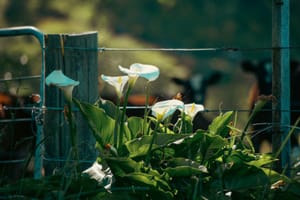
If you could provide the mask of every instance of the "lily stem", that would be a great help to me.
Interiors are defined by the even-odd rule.
[[[119,97],[117,100],[117,104],[115,112],[115,121],[114,136],[114,141],[113,139],[114,143],[113,146],[116,147],[117,147],[118,143],[118,135],[119,125],[120,127],[119,123],[120,117],[119,118],[120,114],[120,103],[121,99]]]
[[[157,131],[159,127],[160,121],[157,121],[153,134],[151,142],[149,146],[149,147],[145,161],[145,165],[148,166],[150,162],[152,147],[155,140],[157,136]]]
[[[123,105],[122,113],[120,123],[120,129],[119,136],[119,140],[118,140],[119,142],[117,148],[118,146],[117,150],[122,145],[123,141],[124,127],[124,123],[126,111],[127,104],[128,102],[128,98],[131,91],[132,87],[129,87],[125,95],[125,97]]]
[[[146,100],[145,104],[144,117],[143,125],[143,129],[142,132],[144,136],[145,134],[146,132],[146,135],[148,135],[149,129],[149,127],[147,127],[147,118],[149,111],[148,112],[149,102],[149,83],[148,81],[145,87],[146,91]]]
[[[78,164],[79,158],[77,144],[77,136],[76,123],[75,125],[72,113],[72,107],[71,102],[68,102],[67,105],[68,106],[67,109],[66,113],[68,121],[69,121],[69,127],[71,143],[72,151],[71,149],[72,155],[72,157],[74,156],[74,159],[76,163],[76,170],[75,174],[77,177],[77,172],[79,171]]]

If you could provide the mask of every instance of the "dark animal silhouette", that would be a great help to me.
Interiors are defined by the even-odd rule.
[[[257,99],[261,95],[272,95],[272,64],[270,59],[266,59],[261,61],[257,62],[246,60],[241,63],[241,66],[244,71],[248,73],[252,73],[255,77],[256,81],[251,88],[249,92],[249,105],[252,110]],[[257,152],[261,151],[261,145],[266,142],[271,144],[272,138],[272,129],[270,123],[272,123],[272,102],[268,102],[256,116],[253,121],[253,127],[254,133],[252,137],[253,142],[255,149]],[[290,61],[290,81],[291,100],[290,104],[291,116],[291,124],[292,126],[300,115],[299,108],[300,110],[300,95],[299,91],[300,81],[300,63],[296,61]],[[300,144],[298,144],[297,136],[295,135],[291,138],[292,146],[296,146]]]
[[[4,92],[0,92],[0,173],[2,182],[9,181],[7,182],[13,181],[21,177],[26,172],[25,168],[26,158],[34,151],[35,141],[35,124],[33,119],[32,121],[32,111],[29,107],[36,105],[40,100],[40,96],[36,94],[30,96],[20,97]]]
[[[217,83],[221,80],[222,75],[219,71],[214,71],[213,73],[206,75],[198,73],[194,74],[193,76],[188,79],[172,78],[173,82],[179,85],[183,86],[182,97],[183,102],[186,103],[190,103],[203,104],[205,108],[205,105],[206,95],[208,87]],[[206,130],[211,122],[211,120],[204,116],[203,113],[200,112],[195,116],[194,121],[194,130],[198,129],[202,129]]]

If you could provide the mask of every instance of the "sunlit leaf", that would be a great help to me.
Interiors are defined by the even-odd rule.
[[[113,137],[115,125],[115,120],[107,115],[104,110],[96,106],[89,104],[90,103],[81,102],[74,98],[74,102],[80,110],[82,114],[87,121],[89,126],[91,129],[97,142],[104,146],[107,144],[113,144]]]
[[[177,166],[179,167],[170,168],[166,168],[164,171],[168,173],[170,176],[175,177],[189,177],[193,175],[199,175],[205,173],[207,173],[207,171],[206,167],[202,166],[199,166],[199,168],[197,168],[189,166]]]
[[[132,158],[123,157],[119,157],[117,158],[113,157],[109,157],[105,159],[114,175],[121,177],[125,176],[126,174],[136,172],[140,172],[143,166],[141,162],[137,162],[131,159]]]
[[[129,153],[129,157],[134,158],[132,157],[144,156],[147,154],[149,147],[151,140],[152,142],[153,135],[150,136],[148,135],[126,142],[125,144]],[[184,138],[188,136],[189,135],[181,134],[171,134],[159,133],[156,138],[153,142],[152,150],[156,150],[155,149],[164,147],[176,141]]]
[[[149,126],[149,125],[147,122],[145,125],[145,122],[143,118],[137,117],[129,117],[127,123],[128,121],[128,128],[131,134],[131,138],[129,139],[134,139],[138,136],[140,136],[143,132],[144,130],[148,130]]]
[[[230,111],[223,114],[222,114],[215,118],[209,126],[208,129],[210,133],[222,136],[223,137],[228,137],[230,129],[226,126],[231,122],[233,113],[234,112]]]
[[[216,158],[222,154],[222,149],[228,144],[227,140],[218,135],[210,134],[206,132],[201,130],[197,130],[195,134],[191,135],[183,140],[182,143],[172,145],[172,146],[176,151],[177,155],[181,155],[180,156],[189,158],[193,160],[201,160],[201,162],[208,162]]]
[[[278,160],[279,159],[277,159],[272,156],[268,154],[259,154],[261,155],[257,155],[257,159],[253,160],[247,163],[250,165],[253,165],[257,167],[264,167],[266,165],[273,163]]]

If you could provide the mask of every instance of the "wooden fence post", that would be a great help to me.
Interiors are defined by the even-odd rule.
[[[46,49],[45,58],[46,70],[45,74],[46,76],[54,70],[57,69],[61,69],[65,75],[81,83],[73,89],[73,96],[83,101],[92,103],[96,101],[98,94],[98,74],[97,65],[98,51],[97,32],[87,32],[80,34],[50,34],[45,36],[45,43]],[[70,153],[70,142],[68,125],[63,114],[63,108],[65,104],[65,100],[61,92],[55,87],[50,87],[46,86],[45,91],[45,103],[47,110],[45,116],[44,137],[45,135],[45,154],[44,163],[46,175],[53,173],[53,170],[63,167]],[[82,117],[80,113],[74,110],[78,137],[77,137],[79,152],[79,159],[87,162],[83,162],[83,168],[89,166],[94,161],[96,156],[95,141],[92,134],[89,130],[88,125]]]
[[[272,46],[276,48],[274,48],[272,54],[273,70],[272,87],[272,91],[277,100],[273,105],[273,134],[272,138],[273,148],[274,153],[279,150],[285,137],[287,137],[288,131],[288,126],[283,127],[283,125],[290,125],[290,56],[288,48],[281,48],[284,47],[289,47],[289,0],[273,0],[272,5]],[[289,140],[288,142],[284,147],[279,158],[281,162],[274,168],[281,171],[283,168],[287,168],[287,173],[289,173],[290,163],[290,153],[291,145]]]

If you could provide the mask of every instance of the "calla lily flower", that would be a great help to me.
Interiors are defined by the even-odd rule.
[[[182,110],[183,108],[184,110],[184,104],[182,101],[174,99],[170,100],[168,100],[159,102],[153,105],[151,109],[152,110],[152,114],[160,121],[165,119],[170,116],[178,109]]]
[[[134,63],[128,68],[130,69],[124,68],[121,66],[119,66],[120,71],[124,73],[129,75],[131,77],[142,77],[148,80],[149,81],[153,81],[157,79],[159,75],[159,70],[156,66],[152,65],[136,63]]]
[[[203,111],[204,111],[204,106],[200,104],[190,103],[192,104],[185,104],[184,106],[184,110],[185,114],[189,116],[193,119],[198,112]]]
[[[61,89],[63,92],[67,100],[70,101],[72,100],[72,92],[75,86],[79,85],[79,81],[75,81],[75,80],[68,78],[70,77],[65,76],[61,70],[55,70],[49,74],[46,78],[46,84],[49,86],[53,85]]]
[[[82,172],[82,173],[87,175],[91,178],[97,181],[99,185],[103,186],[104,188],[109,190],[110,189],[113,182],[113,175],[110,169],[108,168],[105,170],[104,171],[102,165],[97,163],[98,162],[94,162],[94,164],[89,168]]]
[[[123,93],[123,90],[125,86],[129,79],[129,77],[127,76],[111,76],[101,75],[101,78],[108,83],[114,87],[115,87],[118,97],[121,98]]]

